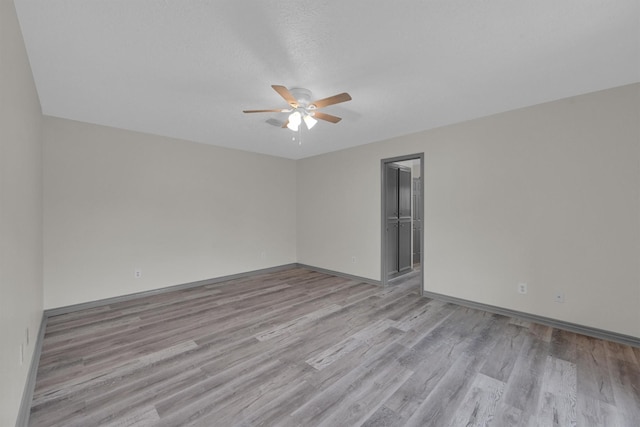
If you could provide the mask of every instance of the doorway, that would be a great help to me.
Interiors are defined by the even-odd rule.
[[[424,234],[422,224],[422,218],[424,194],[424,153],[381,159],[381,197],[382,201],[381,226],[382,243],[381,248],[381,284],[386,286],[403,278],[416,276],[415,281],[419,284],[421,296],[423,292]]]

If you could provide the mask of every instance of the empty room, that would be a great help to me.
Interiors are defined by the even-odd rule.
[[[487,1],[159,1],[0,0],[0,426],[578,426],[635,427],[640,419],[640,6],[638,0]]]

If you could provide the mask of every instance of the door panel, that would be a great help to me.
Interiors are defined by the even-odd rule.
[[[411,242],[412,232],[410,219],[405,221],[400,221],[399,225],[398,242],[398,271],[401,272],[411,269],[412,265],[412,259],[411,255],[412,253]]]
[[[423,207],[422,198],[421,183],[420,178],[413,178],[413,206],[412,210],[413,222],[413,264],[420,263],[421,257],[421,241],[422,231],[421,233],[422,225],[422,211]]]
[[[397,221],[388,221],[387,224],[387,270],[389,275],[393,274],[398,273],[398,239],[399,229]]]
[[[413,228],[413,263],[415,264],[420,263],[421,246],[420,244],[421,232],[421,228],[420,221],[415,221]]]
[[[398,171],[397,166],[387,165],[386,168],[386,190],[387,194],[386,201],[386,213],[387,219],[397,219],[398,215]]]
[[[411,219],[411,202],[412,190],[411,170],[402,168],[398,170],[399,174],[398,181],[398,195],[399,217],[402,219]]]

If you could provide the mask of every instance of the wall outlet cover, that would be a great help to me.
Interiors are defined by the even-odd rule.
[[[519,283],[518,286],[518,293],[522,294],[526,294],[527,292],[527,284],[525,283]]]

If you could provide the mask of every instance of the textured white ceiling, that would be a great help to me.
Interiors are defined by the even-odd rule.
[[[216,1],[174,0],[15,0],[44,114],[71,119],[297,159],[557,99],[640,81],[640,0],[486,0],[328,1],[316,0]],[[302,130],[302,144],[292,141],[293,132],[265,123],[279,114],[243,114],[242,109],[285,108],[287,103],[269,86],[273,84],[311,89],[314,100],[347,91],[354,100],[322,110],[344,118],[339,124],[321,122],[311,131]]]

